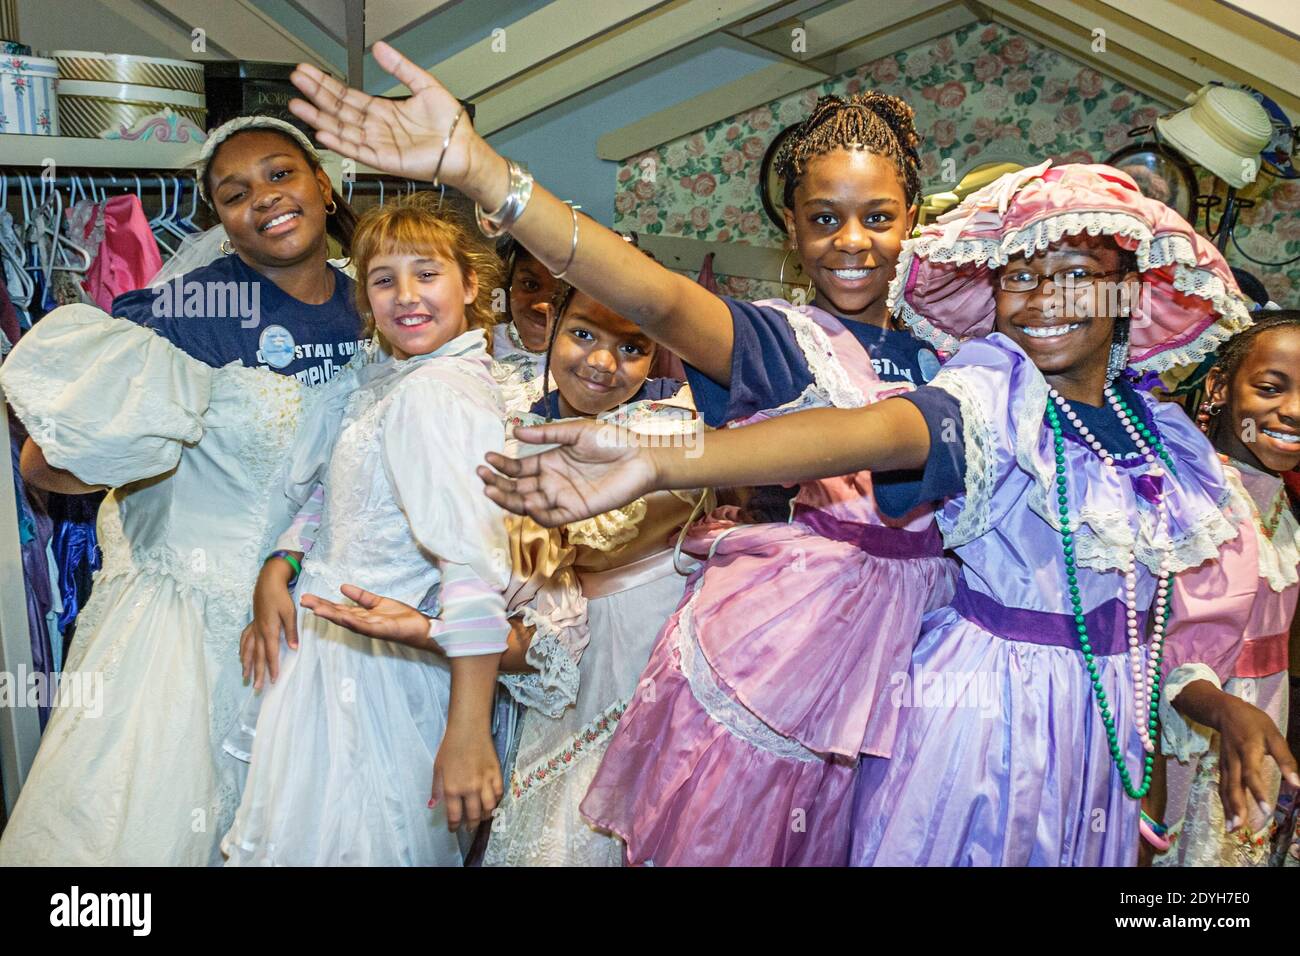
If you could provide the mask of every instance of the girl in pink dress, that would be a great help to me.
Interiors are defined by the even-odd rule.
[[[1207,401],[1202,405],[1201,423],[1221,456],[1232,494],[1228,510],[1239,527],[1239,537],[1222,549],[1220,561],[1204,566],[1183,582],[1175,612],[1196,613],[1199,628],[1243,634],[1244,644],[1223,690],[1263,710],[1285,734],[1288,714],[1288,638],[1300,588],[1300,527],[1292,510],[1280,475],[1300,464],[1300,312],[1263,313],[1254,326],[1225,345],[1208,377]],[[1231,755],[1221,756],[1217,738],[1211,745],[1166,747],[1169,763],[1165,818],[1169,848],[1154,859],[1155,865],[1228,866],[1263,866],[1269,862],[1273,809],[1282,786],[1277,765],[1267,764],[1258,785],[1268,793],[1257,806],[1248,806],[1244,819],[1231,820],[1218,793],[1225,770],[1231,775],[1240,773]],[[1247,599],[1245,617],[1226,613],[1229,596],[1241,594]],[[1165,842],[1161,821],[1150,821],[1157,831],[1147,837],[1159,846]]]

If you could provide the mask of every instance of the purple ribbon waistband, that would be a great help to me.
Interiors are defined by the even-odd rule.
[[[845,521],[835,518],[823,511],[803,505],[796,505],[793,518],[822,537],[851,544],[874,556],[892,559],[906,559],[940,557],[943,552],[942,540],[936,525],[932,523],[922,532]]]
[[[970,588],[963,579],[959,579],[951,606],[963,617],[994,635],[1013,641],[1079,649],[1079,636],[1074,615],[1006,607],[984,594]],[[1128,648],[1126,608],[1122,599],[1114,598],[1084,614],[1093,653],[1100,657],[1126,652]],[[1144,609],[1138,615],[1138,629],[1145,643],[1147,613]]]

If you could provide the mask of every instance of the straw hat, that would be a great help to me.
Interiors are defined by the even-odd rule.
[[[1162,137],[1192,161],[1204,167],[1238,190],[1254,180],[1260,166],[1260,153],[1272,139],[1272,126],[1266,109],[1247,92],[1218,85],[1206,85],[1187,99],[1191,105],[1170,115],[1157,119],[1157,128]]]

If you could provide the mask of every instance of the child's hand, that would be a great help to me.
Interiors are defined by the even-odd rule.
[[[351,584],[342,584],[341,593],[358,606],[337,603],[313,594],[304,595],[300,600],[301,606],[310,610],[318,616],[362,635],[393,642],[440,654],[443,649],[430,637],[430,619],[418,610],[394,599],[377,595]]]
[[[253,602],[253,620],[242,632],[240,642],[240,654],[244,681],[253,678],[255,690],[263,687],[263,676],[268,673],[272,683],[277,679],[281,636],[282,630],[290,648],[297,649],[296,616],[297,612],[288,585],[292,572],[290,565],[280,558],[272,558],[263,565],[255,586]]]
[[[449,829],[454,832],[463,824],[472,831],[484,820],[489,819],[503,793],[502,777],[498,760],[490,734],[484,731],[461,732],[453,726],[449,727],[435,760],[431,806],[444,805]]]
[[[1248,798],[1266,818],[1272,811],[1270,788],[1265,783],[1264,762],[1269,755],[1276,761],[1284,780],[1292,787],[1300,786],[1296,760],[1290,752],[1285,739],[1265,712],[1241,699],[1226,694],[1221,702],[1217,729],[1220,735],[1220,794],[1229,833],[1249,819]]]
[[[480,466],[476,471],[486,485],[486,495],[500,506],[517,514],[526,514],[544,526],[554,527],[597,515],[623,505],[654,489],[655,469],[648,447],[638,445],[613,425],[576,421],[514,429],[515,438],[530,444],[558,444],[557,448],[516,460],[491,452],[486,460],[496,471]]]

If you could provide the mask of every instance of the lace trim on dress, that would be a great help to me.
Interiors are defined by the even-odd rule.
[[[773,303],[767,303],[785,316],[791,327],[797,342],[813,375],[818,390],[834,406],[840,408],[859,408],[867,404],[867,399],[853,381],[841,363],[826,332],[812,319],[795,309]]]
[[[1178,695],[1191,683],[1197,680],[1207,680],[1217,688],[1221,688],[1220,680],[1212,668],[1202,663],[1187,663],[1179,666],[1166,677],[1163,683],[1159,708],[1162,731],[1162,753],[1185,763],[1204,754],[1209,750],[1213,731],[1184,717],[1172,706]]]
[[[1154,573],[1168,550],[1169,569],[1175,573],[1197,565],[1217,555],[1220,544],[1235,537],[1236,529],[1222,512],[1226,500],[1213,509],[1208,508],[1188,527],[1177,533],[1166,545],[1163,528],[1157,529],[1154,510],[1137,505],[1138,533],[1134,536],[1132,511],[1120,508],[1100,508],[1072,502],[1072,528],[1076,560],[1079,565],[1098,571],[1119,570],[1126,566],[1131,553]],[[1048,397],[1048,386],[1041,373],[1035,368],[1030,370],[1028,386],[1016,412],[1016,456],[1021,469],[1037,477],[1027,498],[1031,509],[1055,528],[1056,512],[1047,502],[1055,500],[1054,471],[1046,458],[1040,467],[1036,451],[1042,438],[1044,414]]]
[[[501,673],[498,678],[512,696],[522,704],[553,718],[559,717],[567,707],[575,702],[580,683],[580,673],[578,663],[563,640],[563,634],[546,615],[538,613],[533,607],[526,606],[519,611],[525,624],[534,627],[534,635],[525,654],[526,663],[535,668],[535,673],[517,674]]]
[[[996,476],[998,433],[986,414],[984,405],[974,386],[966,380],[960,369],[940,370],[930,384],[947,392],[957,399],[962,414],[966,464],[965,502],[957,519],[944,533],[945,545],[950,548],[961,546],[986,533],[992,525],[991,508]],[[940,521],[944,520],[940,509]]]
[[[1300,580],[1300,526],[1291,510],[1284,507],[1271,537],[1263,526],[1263,520],[1258,507],[1242,482],[1237,467],[1225,467],[1225,472],[1231,497],[1230,510],[1239,521],[1255,529],[1258,543],[1258,559],[1260,575],[1274,592],[1281,593]],[[1277,494],[1286,495],[1285,490],[1280,488]]]
[[[510,786],[513,799],[519,800],[558,778],[571,768],[578,765],[585,756],[603,754],[604,745],[612,736],[630,701],[616,701],[577,732],[569,741],[525,768],[516,767],[511,773]]]
[[[639,525],[647,515],[647,504],[644,498],[639,498],[624,506],[565,526],[569,545],[585,546],[601,552],[609,552],[636,538],[639,532]]]
[[[734,736],[757,748],[780,758],[805,762],[817,761],[823,759],[794,740],[779,734],[727,695],[717,683],[699,648],[693,625],[693,608],[699,594],[698,589],[681,610],[675,635],[674,648],[694,698],[712,719]]]

